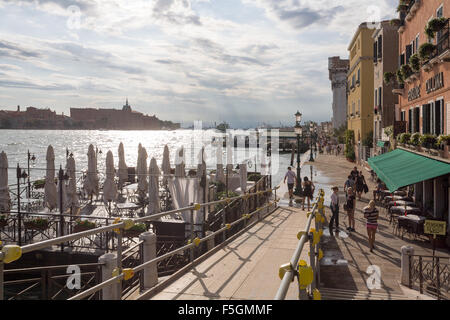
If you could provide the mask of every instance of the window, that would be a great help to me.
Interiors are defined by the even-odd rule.
[[[414,132],[419,132],[420,130],[420,107],[416,107],[414,110]]]
[[[423,115],[422,124],[423,132],[424,134],[428,134],[431,133],[430,128],[430,121],[431,113],[430,104],[427,104],[423,105]]]
[[[379,97],[378,98],[378,104],[381,108],[382,102],[382,87],[379,87],[378,92]]]
[[[405,64],[405,53],[404,53],[400,55],[399,58],[399,67],[400,67]]]
[[[378,57],[378,55],[377,42],[374,42],[373,45],[373,59],[375,63],[377,63]]]
[[[378,91],[377,93],[378,89],[375,89],[375,93],[374,96],[375,100],[375,104],[373,105],[378,106],[377,100],[378,98]]]
[[[360,100],[358,100],[358,113],[361,117],[361,109]]]
[[[413,119],[412,118],[412,110],[411,107],[408,111],[408,129],[409,133],[413,133],[412,128]]]
[[[360,69],[358,69],[357,76],[357,83],[360,83]]]
[[[410,63],[409,62],[409,60],[412,54],[412,45],[410,44],[411,45],[407,45],[406,48],[406,60],[404,64]]]
[[[352,105],[352,115],[355,115],[355,102],[353,102]]]
[[[378,58],[381,59],[382,57],[382,36],[381,34],[378,38]]]
[[[353,75],[352,78],[352,87],[356,86],[355,85],[355,75]]]
[[[435,111],[434,122],[435,122],[434,126],[435,130],[434,129],[434,134],[439,135],[444,133],[444,127],[443,129],[445,119],[444,114],[444,101],[442,100],[437,100],[434,107]]]
[[[400,120],[401,121],[406,121],[406,111],[401,111]]]

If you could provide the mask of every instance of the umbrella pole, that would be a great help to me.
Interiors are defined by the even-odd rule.
[[[22,226],[21,228],[22,222],[21,212],[20,199],[20,182],[21,170],[19,166],[19,164],[17,164],[17,202],[18,222],[18,243],[20,247],[22,244],[22,236],[21,238],[22,230]]]

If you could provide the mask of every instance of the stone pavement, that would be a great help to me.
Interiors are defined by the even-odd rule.
[[[362,210],[373,197],[373,191],[375,187],[375,183],[371,181],[370,172],[358,165],[358,170],[363,171],[369,187],[369,193],[363,194],[362,201],[357,200],[355,216],[356,221],[355,232],[347,233],[348,219],[342,207],[345,197],[343,190],[344,182],[355,164],[348,161],[342,156],[320,155],[312,165],[317,171],[319,176],[326,176],[328,186],[337,185],[340,189],[341,206],[339,220],[341,230],[345,231],[334,237],[330,237],[328,229],[324,229],[324,236],[322,240],[322,247],[324,251],[324,257],[321,263],[321,282],[323,287],[333,289],[346,290],[350,292],[368,292],[367,281],[370,275],[366,272],[368,267],[374,265],[381,268],[381,289],[375,289],[371,291],[388,299],[400,295],[405,295],[409,298],[418,298],[414,294],[399,284],[401,271],[401,246],[408,245],[414,247],[416,254],[423,254],[432,255],[432,249],[430,243],[426,239],[418,240],[409,239],[407,235],[402,239],[395,235],[384,210],[380,208],[379,228],[377,232],[374,252],[370,253],[364,216]],[[445,249],[435,251],[438,256],[449,256],[449,251]],[[329,196],[330,191],[328,188],[325,203],[329,207],[330,200]],[[326,207],[326,217],[328,221],[331,216],[331,211]]]

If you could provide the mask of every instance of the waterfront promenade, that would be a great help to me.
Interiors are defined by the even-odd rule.
[[[270,300],[274,298],[280,284],[278,273],[279,266],[289,261],[298,243],[296,236],[298,232],[304,229],[306,222],[306,211],[288,205],[286,185],[282,184],[278,194],[281,196],[280,207],[250,229],[245,231],[233,241],[218,248],[218,250],[173,282],[145,296],[132,295],[130,299],[174,300],[231,299]],[[380,227],[376,239],[376,249],[373,253],[369,252],[365,222],[361,211],[371,198],[374,185],[369,178],[370,174],[362,167],[357,167],[365,173],[370,190],[357,204],[356,217],[356,232],[351,234],[342,231],[338,237],[331,237],[326,227],[321,241],[324,257],[321,262],[320,287],[323,299],[384,299],[388,300],[401,299],[431,299],[399,284],[401,265],[400,254],[402,245],[411,245],[418,254],[432,254],[431,247],[428,242],[411,240],[407,236],[403,240],[394,234],[384,213],[380,214]],[[317,184],[322,188],[329,188],[333,185],[338,185],[342,189],[345,178],[354,165],[341,157],[321,155],[312,163],[306,163],[306,168],[311,164],[317,171]],[[367,286],[368,273],[367,268],[372,265],[379,266],[381,271],[381,289],[369,290]],[[298,289],[294,281],[291,286],[286,298],[293,300],[297,299]],[[346,215],[341,208],[340,219],[341,229],[345,230],[347,226]],[[308,261],[308,249],[304,248],[300,259]],[[438,250],[437,254],[448,257],[448,251]],[[326,207],[326,219],[330,219],[330,210]],[[329,189],[324,203],[329,205]]]

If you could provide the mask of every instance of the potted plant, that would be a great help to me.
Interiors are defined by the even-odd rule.
[[[417,132],[411,135],[409,143],[416,148],[417,151],[420,151],[420,140],[421,134]]]
[[[409,144],[410,138],[411,138],[411,134],[409,133],[404,133],[400,134],[400,137],[399,142],[404,145]]]
[[[384,75],[384,81],[386,85],[390,85],[394,83],[393,82],[395,78],[395,74],[392,72],[385,72]]]
[[[395,26],[400,26],[402,23],[403,22],[399,19],[394,19],[390,20],[390,25]]]
[[[442,30],[447,24],[447,18],[441,17],[439,18],[435,18],[429,21],[427,26],[426,28],[433,32],[438,32]],[[433,36],[430,38],[434,38],[434,33]]]
[[[403,79],[405,80],[411,76],[413,72],[411,68],[408,64],[404,64],[406,65],[402,65],[400,69]]]
[[[404,1],[400,1],[400,2],[397,8],[397,12],[406,12],[408,8],[408,6],[406,2]]]
[[[409,62],[411,68],[413,72],[420,72],[421,65],[421,61],[419,55],[416,53],[411,56]]]
[[[434,44],[430,43],[425,43],[421,45],[419,49],[419,55],[420,59],[424,62],[428,60],[435,49],[436,47]]]
[[[437,140],[436,144],[440,149],[440,156],[443,158],[448,158],[449,147],[450,143],[450,135],[440,135]]]
[[[401,69],[398,69],[396,73],[397,81],[400,84],[404,84],[404,79],[403,75],[401,71]]]
[[[138,223],[134,225],[129,229],[127,230],[123,230],[123,236],[131,238],[137,237],[142,233],[146,232],[147,231],[147,227],[146,224],[142,223]]]
[[[40,231],[43,231],[49,228],[49,222],[47,219],[41,218],[35,218],[24,222],[25,229]]]
[[[258,182],[262,177],[263,176],[259,173],[252,173],[254,174],[250,174],[247,179],[249,181]]]
[[[82,221],[81,219],[77,219],[75,222],[74,229],[73,227],[73,232],[76,233],[84,231],[89,230],[96,228],[96,224],[87,220]]]
[[[7,222],[6,215],[0,215],[0,229],[3,229],[6,225],[7,227]]]
[[[433,135],[429,134],[425,134],[421,136],[420,136],[419,140],[422,147],[428,149],[427,151],[429,151],[429,149],[435,148],[436,143],[437,141],[437,137]]]
[[[33,182],[33,185],[34,189],[41,189],[45,187],[45,179],[39,179],[41,180],[37,180]]]

